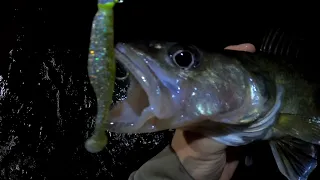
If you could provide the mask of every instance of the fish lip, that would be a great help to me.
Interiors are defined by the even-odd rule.
[[[150,68],[148,67],[142,58],[138,58],[135,60],[126,55],[127,51],[132,51],[131,48],[124,43],[118,43],[115,48],[116,52],[116,56],[119,61],[125,66],[128,71],[134,75],[137,80],[140,79],[135,76],[139,76],[136,71],[132,69],[132,66],[133,64],[135,68],[138,68],[143,75],[152,75],[152,78],[158,79],[157,78]],[[138,63],[137,60],[138,60],[142,60]],[[120,53],[121,55],[123,57],[120,57]],[[130,64],[131,66],[127,66]],[[126,58],[123,58],[124,57]]]
[[[136,71],[132,69],[132,66],[128,66],[128,64],[133,65],[134,65],[134,68],[138,68],[142,74],[143,75],[145,76],[150,74],[153,79],[154,83],[158,83],[158,79],[156,75],[155,74],[141,57],[136,60],[134,60],[128,56],[126,54],[127,51],[132,51],[130,46],[128,46],[124,43],[118,43],[115,48],[116,52],[116,56],[119,61],[125,66],[128,71],[134,75],[137,80],[140,79],[135,76],[139,76]],[[123,57],[119,57],[120,53]],[[139,60],[141,61],[137,63],[137,60]],[[142,85],[144,84],[142,83],[138,82]],[[123,58],[124,57],[126,58]]]
[[[133,76],[138,82],[143,89],[147,95],[149,103],[149,106],[157,106],[159,98],[160,94],[156,92],[159,91],[159,81],[157,77],[147,64],[142,56],[137,55],[133,47],[130,46],[125,43],[117,43],[116,47],[115,48],[115,56]],[[128,53],[133,55],[137,57],[138,58],[134,58],[127,56]],[[157,109],[156,108],[154,114],[156,115],[160,113],[156,113]]]

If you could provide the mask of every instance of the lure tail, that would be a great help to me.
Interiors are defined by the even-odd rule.
[[[91,41],[89,53],[88,66],[88,72],[91,84],[93,86],[97,99],[98,108],[97,112],[96,121],[94,132],[92,136],[86,141],[85,146],[86,150],[92,153],[96,153],[101,151],[106,145],[108,141],[105,131],[108,120],[110,106],[112,102],[112,97],[114,88],[115,74],[116,64],[115,66],[114,47],[113,22],[113,8],[116,2],[114,1],[100,0],[98,7],[98,11],[94,19],[92,27],[91,37]]]

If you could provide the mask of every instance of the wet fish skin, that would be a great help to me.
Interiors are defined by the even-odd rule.
[[[164,129],[181,128],[197,130],[224,144],[237,146],[247,144],[255,140],[270,140],[270,145],[272,149],[280,170],[288,179],[306,179],[311,171],[316,167],[316,150],[313,144],[320,145],[320,119],[318,105],[314,95],[319,89],[319,85],[310,83],[299,73],[298,68],[287,64],[281,59],[268,57],[261,54],[253,54],[232,51],[212,52],[190,45],[167,42],[117,44],[116,56],[128,69],[133,74],[135,85],[140,85],[145,92],[145,96],[149,99],[149,104],[141,113],[132,111],[132,107],[142,105],[131,103],[123,107],[123,111],[115,117],[111,117],[111,123],[108,128],[112,131],[121,132],[138,133],[158,131]],[[300,149],[308,149],[305,154],[299,156],[295,153]],[[294,153],[289,157],[287,152]],[[299,163],[303,166],[295,166]],[[143,112],[147,112],[147,117]],[[291,157],[300,157],[295,159]]]
[[[132,45],[136,49],[126,48],[125,54],[137,61],[140,59],[147,59],[149,68],[143,66],[144,70],[140,74],[148,71],[149,75],[143,75],[151,80],[139,84],[145,87],[146,82],[155,84],[151,87],[145,88],[145,91],[158,91],[162,94],[160,99],[169,99],[165,105],[173,112],[165,112],[168,114],[174,114],[169,119],[178,123],[169,125],[177,127],[197,121],[208,119],[229,124],[245,124],[254,121],[260,116],[270,110],[276,98],[276,85],[282,86],[285,90],[281,108],[279,112],[284,113],[297,114],[309,116],[319,116],[319,110],[313,98],[314,92],[318,89],[318,85],[312,85],[303,79],[296,71],[277,59],[271,60],[260,55],[253,55],[249,53],[229,51],[225,51],[222,53],[214,53],[202,50],[192,46],[192,50],[197,54],[197,67],[186,70],[175,66],[169,56],[170,52],[186,46],[173,43],[153,43],[149,46],[144,44]],[[163,109],[162,112],[167,109],[157,103],[157,106],[150,104],[156,109]],[[150,74],[149,71],[154,73],[156,77],[149,77],[154,75]],[[154,98],[149,96],[150,99]]]
[[[255,54],[251,55],[246,53],[238,52],[233,52],[231,53],[239,54],[238,59],[243,65],[247,69],[249,69],[252,74],[256,74],[261,75],[265,78],[265,80],[277,85],[281,85],[285,90],[283,102],[280,112],[283,113],[297,114],[309,116],[319,116],[320,114],[319,104],[317,100],[316,94],[319,90],[320,85],[313,82],[309,82],[303,75],[303,71],[298,68],[296,64],[292,63],[286,59],[282,57],[278,56],[269,56],[269,57],[262,53],[257,55]]]

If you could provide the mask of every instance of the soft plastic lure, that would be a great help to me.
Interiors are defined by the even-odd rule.
[[[95,16],[92,27],[91,38],[91,42],[89,51],[88,66],[88,72],[91,84],[93,86],[97,99],[98,108],[97,112],[96,121],[94,132],[92,136],[85,142],[85,147],[89,152],[94,153],[100,152],[106,145],[108,141],[108,139],[105,133],[106,128],[105,126],[108,120],[110,106],[112,102],[112,98],[114,87],[115,76],[116,66],[114,54],[114,41],[113,20],[114,22],[113,13],[113,8],[116,3],[120,1],[117,0],[99,0],[98,5],[98,11]]]

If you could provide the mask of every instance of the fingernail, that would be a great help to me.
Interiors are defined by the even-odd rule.
[[[249,43],[244,43],[246,44],[241,44],[238,46],[243,46],[244,47],[244,51],[251,52],[255,52],[256,50],[254,45]]]
[[[225,49],[240,51],[252,52],[252,53],[256,51],[255,46],[253,44],[247,43],[242,43],[244,44],[235,45],[231,45],[226,47]]]

